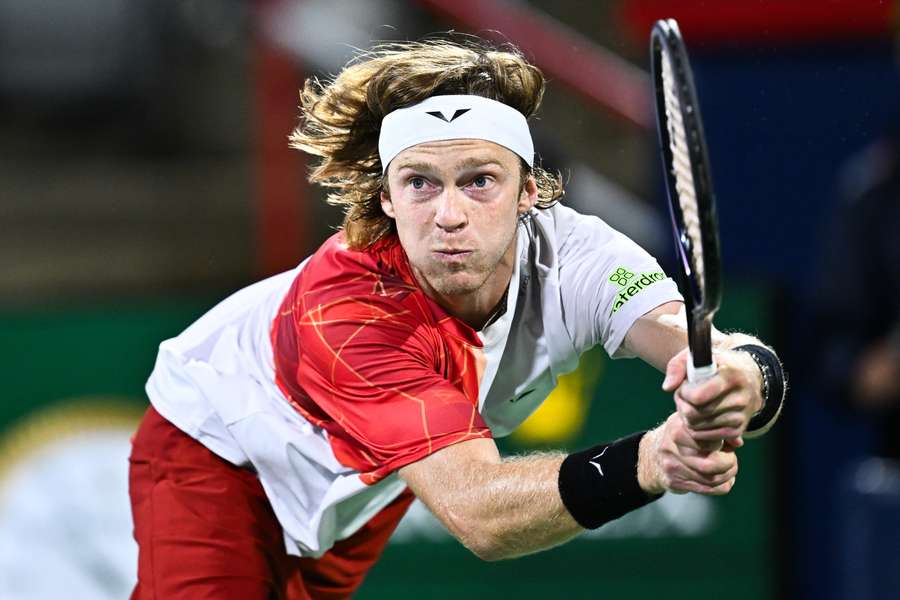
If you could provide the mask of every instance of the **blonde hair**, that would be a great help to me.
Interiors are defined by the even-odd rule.
[[[378,138],[383,117],[394,110],[415,104],[435,95],[454,94],[473,94],[504,102],[530,119],[539,108],[545,85],[544,77],[538,69],[527,62],[514,47],[493,48],[471,41],[430,40],[383,44],[359,55],[335,77],[324,84],[315,78],[307,79],[301,92],[300,122],[289,138],[292,147],[321,158],[311,171],[309,181],[332,189],[327,201],[344,209],[343,227],[347,244],[356,249],[366,248],[394,230],[394,223],[381,209],[380,196],[385,184],[378,152]],[[523,173],[534,175],[538,188],[538,207],[549,207],[563,195],[561,176],[549,173],[536,164],[532,170],[522,161]]]

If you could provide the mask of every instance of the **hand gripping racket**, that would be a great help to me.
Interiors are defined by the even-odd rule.
[[[678,26],[674,19],[656,21],[651,34],[651,52],[652,74],[655,89],[657,126],[679,268],[678,285],[686,304],[689,350],[687,369],[689,382],[700,382],[716,374],[716,366],[712,358],[711,337],[712,318],[720,306],[721,292],[718,224],[706,145],[698,102],[688,58]]]

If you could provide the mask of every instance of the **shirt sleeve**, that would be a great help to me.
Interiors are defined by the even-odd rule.
[[[663,271],[655,259],[636,243],[610,227],[599,218],[575,213],[574,223],[562,243],[559,250],[560,284],[567,325],[577,350],[582,352],[599,343],[612,358],[632,357],[621,345],[629,329],[639,317],[666,302],[682,300],[675,284]]]
[[[299,353],[297,380],[319,409],[329,415],[349,443],[344,450],[366,465],[363,469],[374,480],[449,445],[470,439],[490,437],[490,432],[478,412],[477,365],[479,348],[463,345],[448,350],[436,328],[425,322],[412,301],[408,305],[391,298],[374,296],[365,298],[350,298],[314,308],[297,320]]]

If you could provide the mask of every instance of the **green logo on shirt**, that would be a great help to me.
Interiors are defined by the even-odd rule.
[[[615,271],[609,276],[609,281],[623,287],[627,285],[628,281],[634,277],[635,273],[627,270],[625,267],[617,267]]]
[[[608,279],[612,283],[617,285],[621,288],[616,297],[613,305],[612,314],[616,313],[625,303],[644,289],[657,282],[665,280],[666,276],[662,271],[652,272],[645,272],[637,274],[623,267],[617,267]]]

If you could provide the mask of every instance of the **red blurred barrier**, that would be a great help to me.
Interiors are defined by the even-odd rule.
[[[299,93],[303,78],[293,59],[267,41],[262,33],[255,35],[254,64],[256,125],[254,129],[256,137],[256,221],[257,273],[264,276],[287,270],[298,264],[306,235],[304,194],[307,188],[304,180],[305,164],[302,154],[289,148],[287,139],[290,132],[297,125]]]
[[[661,18],[675,18],[684,34],[693,42],[704,42],[729,44],[753,42],[774,43],[803,43],[885,37],[891,34],[898,11],[897,1],[892,0],[708,0],[701,2],[678,0],[624,0],[621,7],[623,20],[635,43],[645,43],[654,22]]]

